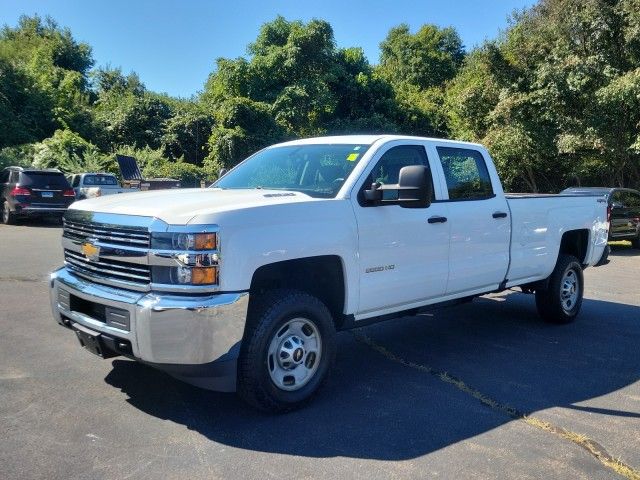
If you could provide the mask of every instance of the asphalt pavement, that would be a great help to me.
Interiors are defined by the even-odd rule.
[[[437,310],[340,334],[337,362],[328,382],[311,406],[286,415],[263,415],[242,404],[233,394],[209,392],[186,385],[164,374],[124,358],[102,360],[81,349],[73,333],[57,325],[50,315],[47,286],[48,272],[62,263],[59,226],[42,224],[0,227],[0,479],[93,479],[340,478],[518,478],[633,478],[640,470],[640,252],[621,245],[613,249],[609,265],[585,271],[585,300],[578,321],[566,326],[547,325],[537,318],[533,296],[512,292],[487,296],[460,307]]]

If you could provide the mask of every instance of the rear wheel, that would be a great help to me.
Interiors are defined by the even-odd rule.
[[[573,255],[560,254],[554,270],[548,280],[548,285],[546,289],[536,289],[536,304],[538,312],[544,320],[552,323],[563,324],[573,322],[581,309],[584,288],[582,268],[577,259]]]
[[[5,224],[10,225],[15,224],[16,217],[14,213],[12,212],[11,212],[9,204],[5,201],[2,206],[2,222]]]
[[[238,393],[247,402],[260,410],[272,412],[282,412],[298,408],[310,400],[322,384],[335,357],[336,345],[334,324],[330,312],[320,300],[306,293],[293,290],[275,290],[264,295],[252,306],[247,331],[244,338],[238,365]]]

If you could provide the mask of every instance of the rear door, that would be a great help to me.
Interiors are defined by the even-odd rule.
[[[27,171],[20,173],[19,185],[30,189],[32,193],[31,197],[32,201],[32,206],[41,207],[65,207],[66,203],[63,192],[70,187],[68,182],[62,173],[39,171]]]
[[[509,256],[511,222],[508,206],[498,177],[493,164],[486,161],[484,151],[469,147],[457,147],[450,144],[435,144],[433,148],[446,184],[446,201],[450,228],[449,273],[446,294],[453,295],[468,292],[487,291],[495,289],[504,280],[508,268]]]

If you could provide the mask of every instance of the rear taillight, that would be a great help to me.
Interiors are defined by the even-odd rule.
[[[71,188],[64,190],[63,195],[65,197],[75,197],[75,191]]]
[[[611,220],[612,210],[612,206],[610,205],[608,205],[607,210],[607,221],[609,224]]]
[[[31,196],[31,191],[27,188],[18,186],[13,188],[13,189],[10,193],[11,196]]]

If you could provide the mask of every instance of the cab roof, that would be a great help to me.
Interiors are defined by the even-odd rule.
[[[299,139],[281,143],[273,146],[305,145],[314,144],[354,144],[371,145],[379,141],[409,140],[418,141],[433,141],[441,143],[464,144],[471,145],[477,147],[482,147],[482,145],[476,143],[438,138],[397,135],[341,135],[339,136],[331,136],[315,137]]]

